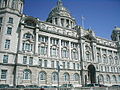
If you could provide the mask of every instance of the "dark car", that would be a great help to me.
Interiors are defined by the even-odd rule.
[[[120,85],[112,85],[112,87],[120,87]]]
[[[40,88],[51,88],[51,86],[40,86]]]
[[[63,87],[68,87],[72,88],[74,86],[71,84],[64,84],[60,86]]]
[[[35,85],[30,85],[26,86],[26,88],[39,88],[39,86]]]
[[[86,87],[99,87],[99,84],[91,83],[93,84],[87,84]]]
[[[102,84],[99,84],[99,87],[108,87]]]
[[[16,88],[25,88],[25,86],[23,85],[17,85]]]
[[[7,84],[0,84],[0,88],[9,88],[9,85]]]

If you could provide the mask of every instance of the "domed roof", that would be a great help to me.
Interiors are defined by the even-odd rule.
[[[71,19],[73,19],[70,13],[63,5],[62,1],[60,0],[58,0],[57,5],[55,8],[53,8],[49,15],[48,19],[52,17],[57,16],[67,17]]]

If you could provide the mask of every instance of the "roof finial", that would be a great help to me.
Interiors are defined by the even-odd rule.
[[[58,6],[62,6],[63,5],[62,0],[58,0],[57,4]]]

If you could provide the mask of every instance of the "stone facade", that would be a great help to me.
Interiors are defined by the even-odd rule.
[[[69,12],[63,5],[62,1],[58,0],[57,5],[50,13],[46,21],[41,21],[37,18],[36,18],[22,14],[24,2],[24,0],[1,0],[0,3],[0,84],[19,85],[33,85],[44,86],[48,85],[57,86],[58,82],[58,67],[60,67],[59,79],[60,85],[65,84],[72,84],[75,86],[79,86],[84,85],[90,83],[98,83],[107,85],[120,84],[120,58],[119,60],[120,52],[119,42],[120,40],[120,28],[116,27],[112,34],[112,40],[104,39],[96,36],[93,30],[85,29],[81,26],[77,26],[75,20]]]

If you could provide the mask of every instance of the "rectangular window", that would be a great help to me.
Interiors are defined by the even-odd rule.
[[[1,70],[1,79],[6,79],[7,75],[7,70]]]
[[[48,42],[48,37],[47,36],[43,36],[39,35],[38,37],[38,41],[41,42]]]
[[[12,29],[13,28],[9,27],[7,29],[7,34],[10,35],[11,35],[12,31]]]
[[[28,52],[32,51],[32,44],[28,43],[23,43],[23,50],[28,51]]]
[[[54,61],[51,61],[51,68],[54,68]]]
[[[47,60],[44,60],[44,67],[47,67]]]
[[[0,23],[4,22],[3,21],[3,17],[0,17]]]
[[[4,55],[3,58],[3,63],[8,63],[8,55]]]
[[[75,69],[75,63],[73,63],[73,69]]]
[[[30,57],[29,60],[29,65],[33,65],[33,57]]]
[[[70,63],[68,61],[67,63],[67,69],[71,68],[70,67]]]
[[[65,69],[65,62],[63,62],[63,69]]]
[[[9,19],[8,23],[14,24],[13,23],[13,18],[9,17]]]
[[[78,63],[77,65],[77,69],[78,71],[80,67]]]
[[[39,59],[39,66],[42,67],[42,59]]]
[[[5,43],[5,49],[9,49],[10,47],[10,40],[6,40]]]
[[[39,46],[38,49],[38,53],[41,55],[46,55],[47,53],[47,46]]]
[[[27,64],[27,56],[23,56],[23,64]]]
[[[0,34],[1,32],[1,25],[0,27]]]
[[[59,61],[57,61],[56,63],[56,67],[57,69],[59,65]]]

